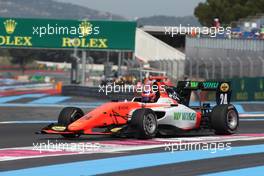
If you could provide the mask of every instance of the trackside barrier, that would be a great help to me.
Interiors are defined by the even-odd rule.
[[[37,83],[31,84],[22,84],[16,85],[4,86],[0,87],[0,96],[10,96],[27,94],[31,94],[40,93],[52,95],[59,94],[61,93],[61,89],[62,83],[61,84],[60,82],[56,85],[49,83],[41,83],[35,84]]]
[[[28,84],[24,84],[14,85],[2,86],[0,87],[0,91],[13,90],[22,90],[33,89],[48,88],[53,88],[53,84],[49,83],[30,83]]]
[[[240,78],[228,79],[231,83],[232,93],[231,101],[264,101],[264,77],[258,77],[254,78]],[[94,97],[109,99],[116,100],[132,99],[133,98],[135,94],[133,92],[125,91],[117,93],[112,92],[107,94],[107,95],[103,92],[99,92],[99,87],[87,87],[71,85],[67,85],[69,86],[63,86],[62,89],[62,94],[65,95],[75,96]],[[204,92],[206,93],[202,96],[204,100],[212,100],[216,97],[215,96],[214,92]]]

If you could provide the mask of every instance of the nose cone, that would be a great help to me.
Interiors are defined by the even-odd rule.
[[[105,126],[110,123],[113,123],[112,118],[110,118],[110,113],[111,113],[114,106],[112,103],[106,103],[96,108],[88,113],[84,116],[78,120],[69,125],[68,128],[71,131],[79,131],[83,130],[86,131],[93,128]]]
[[[71,131],[76,131],[87,130],[87,128],[94,128],[100,124],[101,119],[103,119],[103,117],[101,116],[105,115],[101,112],[96,110],[93,110],[84,116],[80,119],[74,122],[68,126],[68,129]]]
[[[81,126],[83,125],[77,122],[75,122],[73,123],[68,126],[68,130],[73,131],[79,131],[84,130],[83,126]]]

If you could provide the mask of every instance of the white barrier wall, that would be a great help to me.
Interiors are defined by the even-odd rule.
[[[183,76],[184,74],[185,54],[174,48],[170,46],[158,39],[140,29],[136,29],[136,38],[135,55],[136,57],[149,63],[151,67],[156,68],[163,71],[166,71],[168,75],[169,76],[173,78],[179,78]]]

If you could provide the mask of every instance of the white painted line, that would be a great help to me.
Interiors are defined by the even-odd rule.
[[[264,119],[262,118],[257,119],[259,118],[247,118],[243,119],[243,118],[238,121],[253,121],[251,122],[258,121],[264,121]]]
[[[264,117],[264,114],[239,114],[239,117],[243,117],[241,118],[248,117]]]

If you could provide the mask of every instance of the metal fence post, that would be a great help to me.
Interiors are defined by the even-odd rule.
[[[196,78],[199,78],[199,62],[197,58],[196,60],[196,66],[195,64],[196,68]]]
[[[193,64],[193,62],[191,58],[189,58],[187,59],[189,63],[188,62],[189,66],[189,77],[191,78],[193,74],[193,68],[192,70]],[[178,64],[179,64],[179,63],[178,62]]]
[[[205,68],[204,69],[204,70],[205,77],[208,81],[209,77],[208,71],[207,64],[204,58],[201,58],[201,60],[203,63]]]
[[[253,74],[254,66],[254,62],[253,62],[251,57],[246,57],[248,60],[250,64],[250,77],[253,77],[254,73]]]
[[[220,78],[223,79],[224,77],[224,66],[223,62],[221,58],[217,57],[216,59],[219,61],[220,65]]]
[[[86,63],[87,55],[86,51],[82,50],[82,78],[81,76],[82,80],[81,82],[83,86],[84,84],[85,86],[86,78]]]
[[[118,51],[118,76],[120,76],[122,74],[121,71],[122,58],[121,51]]]
[[[215,79],[215,62],[214,61],[210,56],[209,60],[211,61],[212,65],[212,79]]]
[[[237,57],[235,58],[238,60],[239,64],[239,76],[240,78],[243,77],[243,69],[242,71],[243,67],[242,69],[243,65],[243,62],[242,64],[241,58]]]
[[[264,60],[262,56],[257,57],[259,58],[262,64],[262,66],[261,69],[262,67],[261,72],[261,76],[264,76]]]
[[[228,56],[227,58],[226,58],[229,63],[229,78],[232,78],[233,74],[232,68],[233,70],[232,62]]]

